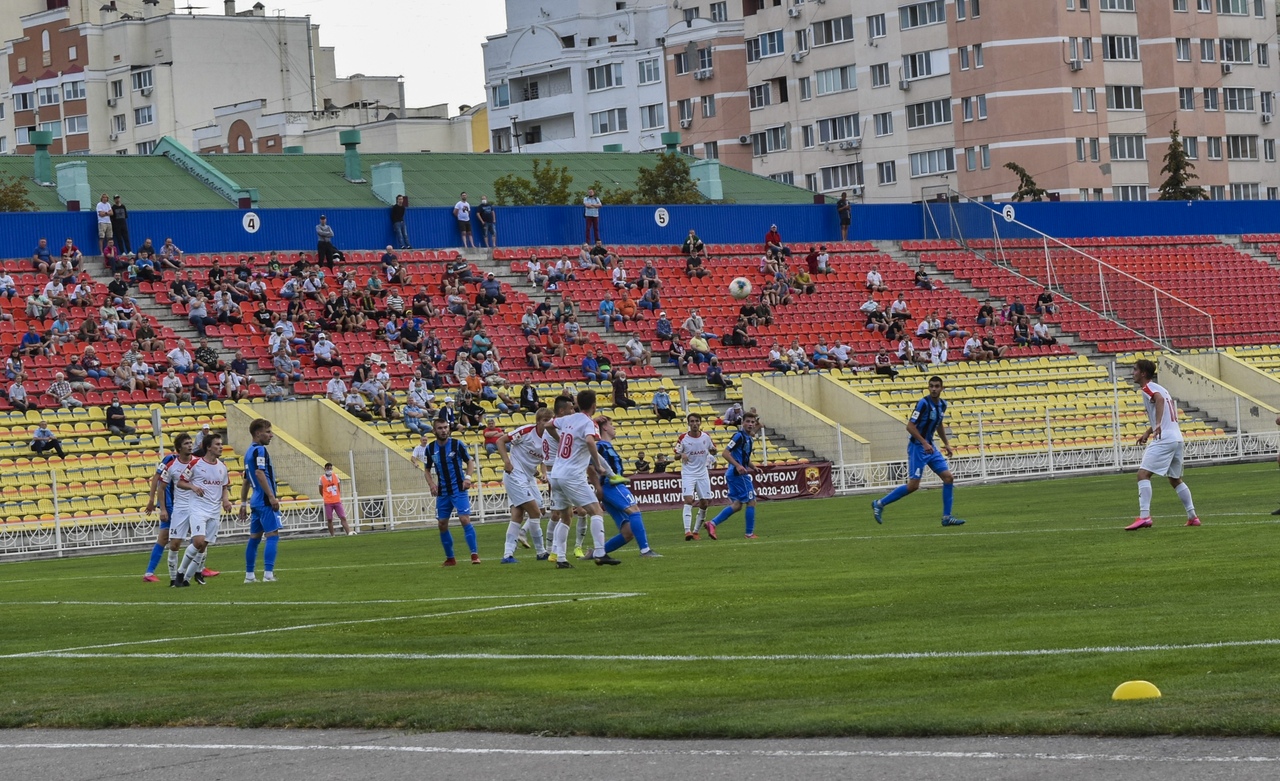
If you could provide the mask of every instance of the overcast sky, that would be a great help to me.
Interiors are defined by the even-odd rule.
[[[453,114],[461,103],[472,105],[485,100],[483,64],[480,46],[486,37],[505,32],[505,4],[503,0],[317,0],[263,0],[269,15],[276,15],[281,8],[289,16],[311,15],[313,22],[320,25],[321,45],[336,47],[337,68],[340,77],[362,72],[367,75],[401,75],[405,78],[406,99],[411,108],[447,102]],[[193,5],[210,7],[203,13],[222,13],[220,1],[191,0]],[[253,0],[238,0],[239,10],[248,10]]]

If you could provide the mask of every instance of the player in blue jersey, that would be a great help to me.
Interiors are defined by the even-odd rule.
[[[602,505],[618,526],[619,533],[606,542],[604,549],[606,556],[635,538],[640,550],[640,557],[659,558],[660,554],[650,548],[639,507],[626,482],[623,478],[624,462],[612,443],[616,432],[610,417],[598,414],[593,420],[599,429],[598,453],[606,466],[612,471],[613,479],[601,474],[594,465],[590,465],[588,471],[592,484],[601,500]]]
[[[470,519],[471,512],[469,491],[474,481],[474,463],[465,444],[451,437],[451,427],[449,421],[441,419],[433,423],[435,441],[428,444],[424,454],[425,474],[432,495],[437,497],[436,504],[439,534],[446,556],[443,566],[456,566],[452,535],[448,528],[450,516],[456,511],[470,552],[472,564],[480,564],[476,534]]]
[[[256,583],[255,575],[257,552],[265,536],[263,556],[264,568],[263,582],[275,582],[274,568],[280,531],[282,527],[279,514],[280,503],[276,493],[277,485],[271,458],[267,448],[273,438],[271,423],[264,418],[252,420],[249,429],[252,442],[244,457],[245,472],[241,491],[239,517],[242,523],[249,515],[250,537],[246,547],[245,583]]]
[[[738,511],[745,508],[745,538],[757,539],[754,532],[756,499],[752,475],[761,473],[761,469],[751,463],[755,435],[759,425],[758,415],[753,410],[744,413],[740,431],[735,433],[723,454],[729,465],[725,475],[727,491],[730,505],[720,511],[715,518],[706,523],[704,527],[712,540],[718,539],[716,527]]]
[[[945,457],[952,454],[946,435],[943,421],[948,403],[940,397],[945,383],[939,376],[931,376],[928,382],[929,393],[917,403],[906,426],[910,439],[907,446],[908,466],[907,482],[884,497],[871,503],[876,523],[882,523],[882,515],[884,506],[898,500],[919,489],[925,466],[936,473],[943,481],[943,512],[941,522],[943,526],[953,526],[964,525],[965,521],[952,516],[953,490],[953,477]],[[942,444],[942,454],[932,443],[936,433]]]
[[[171,519],[174,507],[174,491],[178,480],[167,479],[168,472],[177,464],[184,466],[192,459],[192,437],[186,433],[179,433],[173,441],[174,452],[165,456],[157,467],[150,481],[150,490],[146,513],[150,513],[159,510],[160,525],[156,541],[153,547],[147,570],[143,578],[144,582],[158,582],[155,572],[166,547],[169,543]],[[170,565],[170,578],[172,582],[177,571],[176,560]]]

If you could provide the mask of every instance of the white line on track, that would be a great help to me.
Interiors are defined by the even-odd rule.
[[[605,595],[561,599],[493,606],[452,611],[404,616],[395,616],[311,623],[238,632],[220,633],[192,636],[160,638],[83,646],[4,655],[0,655],[1,659],[42,657],[58,654],[129,646],[187,642],[213,639],[251,636],[330,627],[441,618],[446,617],[534,607],[642,596],[641,593],[618,592]]]
[[[180,600],[166,601],[94,601],[70,600],[0,601],[0,605],[19,606],[138,606],[142,607],[165,606],[240,606],[326,606],[425,603],[505,599],[545,598],[556,597],[591,597],[602,598],[632,596],[624,592],[565,592],[563,593],[476,595],[449,597],[369,600],[348,600],[276,601],[254,600],[203,602],[192,602]]]
[[[601,756],[605,757],[652,756],[795,758],[904,758],[1071,762],[1155,762],[1185,764],[1216,763],[1278,763],[1280,756],[1178,756],[1092,753],[1030,753],[973,751],[881,750],[827,750],[639,749],[590,749],[472,748],[432,746],[332,745],[302,744],[144,743],[68,743],[0,743],[0,751],[33,750],[63,751],[70,750],[201,751],[318,752],[353,752],[462,755],[570,756]]]
[[[974,651],[926,651],[847,654],[773,654],[751,655],[540,654],[450,653],[423,654],[407,653],[359,654],[319,653],[221,652],[158,654],[140,653],[82,653],[91,649],[136,644],[132,643],[0,656],[0,659],[36,657],[74,659],[190,659],[408,661],[456,660],[465,661],[527,661],[670,662],[726,662],[833,661],[936,660],[1005,657],[1037,657],[1164,652],[1267,646],[1280,646],[1280,638],[1183,644],[1161,644],[1126,646],[1092,646],[1088,647]]]

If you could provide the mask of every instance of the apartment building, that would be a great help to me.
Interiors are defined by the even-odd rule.
[[[1280,170],[1275,161],[1276,17],[1269,0],[1041,0],[1013,3],[976,0],[673,0],[575,0],[572,15],[540,14],[558,4],[509,2],[508,37],[531,34],[536,15],[555,37],[569,36],[593,8],[603,18],[664,10],[666,29],[653,44],[662,46],[668,127],[681,133],[682,150],[823,193],[851,192],[868,202],[919,200],[949,186],[974,197],[1008,198],[1017,182],[1003,164],[1016,161],[1057,197],[1068,200],[1154,198],[1172,125],[1176,120],[1200,179],[1215,199],[1280,198]],[[609,98],[631,113],[653,104],[652,89],[642,100],[625,84]],[[592,135],[559,138],[559,148],[577,151],[596,148]],[[573,56],[547,48],[540,69],[553,72]],[[618,139],[630,152],[654,148]]]

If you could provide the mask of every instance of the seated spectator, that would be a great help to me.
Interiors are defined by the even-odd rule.
[[[603,348],[596,351],[596,358],[599,368],[600,373],[604,375],[605,381],[609,381],[612,377],[613,373],[611,358]]]
[[[891,319],[883,332],[883,336],[888,342],[895,343],[902,338],[906,331],[904,324],[907,321],[900,319]]]
[[[589,253],[595,267],[606,270],[610,269],[613,264],[613,257],[608,248],[604,246],[601,240],[597,239],[596,243],[591,248]]]
[[[768,363],[770,367],[776,371],[785,372],[792,370],[793,368],[787,354],[775,338],[768,354]]]
[[[151,256],[139,254],[135,259],[131,267],[132,276],[141,282],[155,282],[159,277],[154,259]]]
[[[705,321],[701,316],[697,308],[692,308],[689,315],[681,326],[682,330],[687,336],[692,337],[696,336],[708,339],[719,338],[716,334],[708,332],[705,327]]]
[[[42,321],[48,319],[53,313],[53,305],[48,296],[41,291],[37,291],[27,297],[25,311],[28,318],[38,319]]]
[[[707,385],[725,388],[729,388],[734,387],[734,383],[724,375],[718,358],[713,357],[708,366],[706,374]]]
[[[200,337],[206,337],[208,328],[217,324],[217,320],[210,316],[205,299],[202,295],[194,299],[188,311],[188,321],[195,329]]]
[[[1012,332],[1015,345],[1020,346],[1027,346],[1030,342],[1030,333],[1027,318],[1023,317],[1016,317],[1013,323]]]
[[[660,474],[665,473],[672,462],[671,458],[663,451],[659,451],[655,458],[653,466],[653,474]]]
[[[92,345],[87,345],[84,349],[80,361],[86,372],[88,377],[92,379],[104,379],[109,377],[109,372],[104,369],[102,361],[98,357],[96,350]]]
[[[1050,288],[1046,286],[1040,294],[1034,307],[1035,311],[1038,315],[1054,314],[1058,311],[1058,307],[1054,302],[1054,297]]]
[[[1014,296],[1011,301],[1002,312],[1002,318],[1006,324],[1013,323],[1016,318],[1020,318],[1026,315],[1025,307],[1018,296]]]
[[[809,357],[804,349],[800,344],[798,339],[793,339],[791,345],[787,350],[788,361],[794,369],[807,373],[814,368],[814,364],[810,361]]]
[[[218,374],[219,386],[218,391],[220,395],[233,401],[238,401],[248,395],[248,377],[230,368],[226,368]]]
[[[661,421],[669,421],[676,418],[676,412],[673,408],[669,393],[665,388],[659,387],[652,396],[650,405],[654,412],[657,419]]]
[[[812,351],[810,359],[816,368],[821,369],[826,369],[837,368],[837,363],[830,357],[830,348],[826,341],[825,337],[820,337]]]
[[[424,338],[414,319],[412,318],[404,318],[398,334],[400,347],[405,350],[414,353],[420,352],[424,345]]]
[[[552,366],[552,362],[547,359],[543,349],[539,343],[535,335],[528,335],[528,343],[525,348],[526,363],[530,368],[548,371]]]
[[[647,459],[643,451],[638,452],[634,461],[633,473],[638,474],[646,474],[651,473],[652,465]]]
[[[927,273],[922,269],[917,269],[914,275],[914,283],[917,288],[924,290],[933,290],[933,284],[929,279]]]
[[[130,368],[134,376],[136,384],[141,388],[147,390],[155,389],[159,387],[159,381],[155,376],[155,371],[143,358],[140,353],[133,358]]]
[[[892,364],[892,358],[885,347],[881,346],[876,354],[874,358],[874,373],[878,375],[885,375],[895,379],[898,373]]]
[[[424,435],[431,433],[432,427],[432,417],[419,400],[411,397],[407,401],[401,412],[403,421],[407,429],[413,434]]]
[[[622,292],[622,297],[620,301],[616,302],[616,309],[619,322],[638,322],[643,319],[642,311],[633,298],[629,290],[624,289]]]
[[[286,401],[289,397],[289,393],[287,389],[276,381],[273,376],[263,388],[263,392],[266,400],[270,402],[275,402]]]
[[[904,320],[910,320],[911,316],[908,305],[905,299],[905,294],[899,293],[890,306],[889,312],[891,319]]]
[[[651,312],[659,311],[661,306],[658,289],[657,287],[650,287],[645,289],[638,303],[638,307],[643,310]]]
[[[177,372],[185,375],[195,370],[195,360],[191,352],[187,349],[188,346],[185,340],[179,340],[174,348],[169,351],[166,356],[169,367],[173,369]]]
[[[79,265],[83,258],[83,254],[80,249],[76,246],[72,238],[67,238],[60,252],[61,258],[70,261],[78,269]]]
[[[662,284],[658,276],[658,272],[651,259],[647,259],[639,274],[639,278],[636,285],[638,289],[647,291],[651,289],[655,291],[661,288]]]
[[[438,314],[433,305],[426,286],[420,286],[417,293],[415,293],[412,299],[412,306],[411,310],[413,315],[424,318],[434,318]]]
[[[477,428],[482,426],[486,411],[477,398],[470,391],[461,391],[457,396],[457,413],[459,425],[466,428]]]
[[[682,246],[682,254],[687,257],[697,254],[702,254],[705,249],[704,243],[696,234],[695,229],[690,229],[687,237]]]
[[[278,380],[286,382],[300,382],[302,378],[300,371],[300,361],[290,357],[285,348],[281,347],[274,355],[273,362],[274,377]]]
[[[598,321],[603,325],[606,330],[613,330],[613,324],[618,319],[616,307],[611,293],[607,293],[598,306],[596,314]]]
[[[936,312],[932,312],[919,322],[915,331],[915,335],[920,338],[927,339],[931,339],[943,330],[942,323],[938,318]]]
[[[687,278],[702,278],[709,275],[710,271],[704,267],[704,259],[702,253],[698,253],[686,257],[685,272]]]
[[[191,395],[194,400],[202,402],[213,401],[216,397],[214,390],[210,384],[207,375],[201,371],[195,374],[191,387]]]
[[[169,403],[173,403],[186,402],[190,401],[190,395],[186,392],[181,378],[174,368],[170,367],[161,381],[160,386],[161,392]]]
[[[67,409],[72,409],[84,406],[84,401],[73,395],[73,389],[62,372],[57,372],[53,381],[45,391],[45,395],[51,398],[61,407]]]
[[[972,335],[966,341],[963,346],[962,353],[964,358],[971,361],[990,360],[993,356],[983,347],[982,342],[976,335]]]
[[[582,270],[588,270],[598,267],[592,255],[592,248],[588,243],[584,243],[579,250],[579,256],[577,260],[577,267]]]
[[[25,366],[22,357],[22,353],[19,347],[14,347],[11,352],[5,363],[5,375],[10,380],[14,380],[18,375],[23,374]]]
[[[791,279],[790,287],[798,294],[804,294],[808,295],[813,294],[816,290],[816,286],[807,269],[801,268]]]
[[[30,402],[29,397],[24,382],[24,376],[20,373],[14,379],[8,390],[7,395],[10,404],[14,410],[25,413],[34,407]]]
[[[156,254],[161,269],[166,270],[179,270],[182,266],[182,250],[176,246],[171,238],[166,238],[162,246]]]
[[[994,309],[989,302],[984,302],[979,308],[975,320],[976,324],[980,327],[984,328],[992,324],[994,317]]]
[[[75,336],[65,313],[59,313],[51,327],[47,338],[50,345],[56,353],[58,347],[74,342]]]
[[[558,332],[551,330],[543,336],[542,346],[545,353],[549,358],[553,356],[556,358],[563,359],[567,356],[567,349],[564,337]]]
[[[684,374],[688,373],[688,351],[681,341],[679,336],[675,336],[672,340],[669,345],[667,362],[676,365],[680,373]]]
[[[722,339],[723,343],[728,346],[743,347],[756,347],[758,343],[756,339],[750,336],[748,330],[748,324],[746,318],[739,316],[730,333]]]
[[[131,360],[126,357],[113,369],[112,378],[117,388],[129,392],[133,392],[138,389],[138,384],[133,374],[131,367]]]
[[[829,252],[826,245],[820,245],[817,258],[817,266],[816,271],[811,268],[811,273],[822,274],[834,273],[834,269],[831,265]]]
[[[620,369],[614,375],[612,382],[612,403],[615,408],[629,409],[634,407],[638,404],[629,396],[629,384],[625,372]]]
[[[674,336],[674,328],[665,311],[660,311],[655,326],[655,338],[659,341],[671,341]]]
[[[952,338],[965,338],[969,336],[969,331],[960,328],[956,319],[950,312],[947,312],[941,322],[942,331]]]
[[[19,349],[23,355],[34,357],[44,355],[50,355],[53,351],[48,338],[38,332],[34,323],[29,323],[27,332],[20,338]]]
[[[348,387],[341,377],[339,370],[335,368],[332,373],[331,378],[327,383],[325,394],[326,398],[340,406],[345,403]]]
[[[47,274],[53,267],[53,260],[52,253],[45,238],[40,238],[32,257],[32,268],[36,271],[42,274]]]
[[[343,367],[343,363],[338,351],[337,345],[329,339],[326,333],[321,332],[312,347],[312,357],[314,365],[321,367]]]
[[[688,347],[692,362],[700,365],[704,363],[709,363],[715,356],[711,351],[708,340],[705,336],[699,335],[690,337],[688,343]]]
[[[917,351],[912,341],[909,337],[904,336],[899,342],[898,346],[897,355],[900,361],[904,364],[913,364],[919,367],[929,365],[930,357],[927,351]]]
[[[602,382],[608,379],[601,371],[594,349],[588,349],[581,363],[581,372],[585,379],[595,382]]]
[[[6,270],[0,269],[0,295],[4,295],[10,302],[17,294],[16,283],[11,273]]]
[[[877,331],[882,333],[888,329],[888,316],[881,308],[879,303],[874,297],[874,292],[869,291],[867,300],[858,308],[865,318],[864,327],[866,331]]]
[[[526,306],[520,322],[522,332],[526,337],[538,335],[545,333],[549,330],[544,319],[538,316],[535,311],[533,306]]]
[[[1031,337],[1031,343],[1036,346],[1045,346],[1057,344],[1057,339],[1050,335],[1047,325],[1042,320],[1037,320],[1033,327]]]
[[[65,459],[66,455],[60,441],[49,427],[45,419],[41,418],[33,432],[30,448],[35,455],[40,456],[51,450],[57,453],[60,458]]]
[[[501,284],[491,271],[480,284],[481,293],[476,302],[483,307],[491,307],[505,304],[507,300],[505,296],[501,291]]]
[[[935,366],[945,364],[948,360],[949,345],[946,336],[942,333],[936,333],[930,342],[930,363]]]
[[[634,366],[647,366],[651,365],[652,353],[650,349],[639,339],[638,335],[633,334],[626,343],[623,348],[624,354],[629,365]]]
[[[769,255],[790,257],[792,251],[784,245],[776,224],[770,226],[769,231],[766,233],[764,245],[765,253]]]
[[[572,345],[582,345],[587,344],[589,340],[582,331],[576,315],[572,315],[563,327],[564,338],[566,343]]]
[[[519,403],[520,408],[531,413],[535,413],[538,409],[546,407],[545,403],[541,402],[536,387],[527,382],[522,385],[520,392]]]

